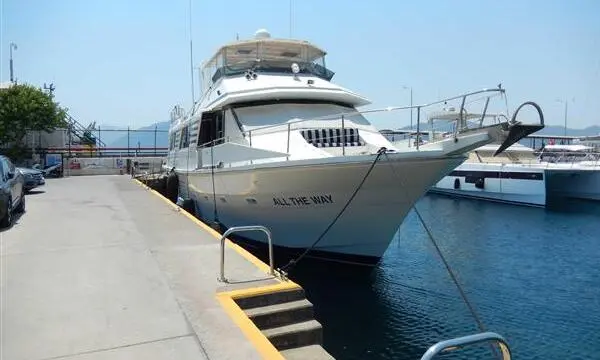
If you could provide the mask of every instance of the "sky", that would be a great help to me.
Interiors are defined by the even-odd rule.
[[[197,0],[190,0],[53,0],[0,0],[0,82],[9,80],[9,43],[14,42],[19,48],[13,52],[15,78],[19,81],[39,86],[54,83],[56,100],[81,122],[136,128],[169,119],[169,112],[175,104],[191,106],[190,45],[190,13],[193,63],[196,69],[224,43],[251,37],[257,29],[265,28],[276,38],[292,37],[309,41],[328,51],[327,66],[336,72],[333,81],[368,98],[372,103],[368,108],[409,105],[411,87],[414,103],[423,103],[473,90],[496,86],[499,82],[506,89],[510,109],[527,100],[538,102],[544,111],[547,125],[564,125],[564,100],[568,100],[568,126],[575,129],[600,124],[600,0],[501,1],[439,0],[410,1],[382,0],[371,1],[261,0],[248,1],[238,0],[219,1]],[[380,129],[407,126],[408,116],[373,121]],[[194,71],[196,98],[199,92],[198,70]]]

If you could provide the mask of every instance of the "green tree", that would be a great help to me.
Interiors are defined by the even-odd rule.
[[[53,95],[31,85],[25,84],[18,84],[5,89],[0,89],[0,145],[10,144],[15,149],[24,148],[22,142],[28,130],[51,132],[58,128],[66,127],[66,109],[61,108],[58,103],[54,101]]]

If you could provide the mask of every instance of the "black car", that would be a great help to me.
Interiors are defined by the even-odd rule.
[[[9,227],[12,223],[12,216],[14,212],[23,212],[25,208],[24,181],[24,177],[20,171],[18,171],[14,165],[7,157],[0,155],[0,228]]]

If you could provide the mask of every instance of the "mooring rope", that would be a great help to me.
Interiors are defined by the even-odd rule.
[[[288,274],[290,270],[312,250],[324,237],[327,233],[335,224],[338,220],[343,214],[352,202],[370,175],[374,167],[381,157],[387,150],[384,146],[378,150],[377,155],[371,164],[368,170],[352,194],[343,207],[320,235],[309,248],[305,249],[301,254],[301,255],[294,259],[292,259],[285,265],[279,269],[283,274]]]
[[[474,319],[478,328],[482,332],[486,331],[484,324],[473,305],[468,298],[466,293],[457,278],[449,263],[443,254],[431,231],[425,222],[415,203],[413,208],[421,224],[425,230],[428,236],[451,279],[458,291],[461,298],[467,307],[471,315]],[[405,189],[404,193],[406,198],[406,187],[402,179],[397,173],[394,164],[389,159],[388,155],[385,154],[393,173],[400,183],[401,187]],[[494,355],[500,359],[500,355],[492,344],[489,345]]]

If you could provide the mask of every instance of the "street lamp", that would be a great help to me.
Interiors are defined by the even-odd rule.
[[[11,42],[10,45],[10,52],[9,50],[10,56],[10,82],[14,82],[13,63],[13,49],[16,50],[17,50],[17,46],[15,43]]]
[[[561,100],[563,99],[556,99],[556,102],[563,103],[564,103],[565,107],[564,114],[564,136],[567,136],[567,124],[568,108],[568,104],[569,100],[567,99]],[[574,98],[570,100],[573,102],[574,102]]]

